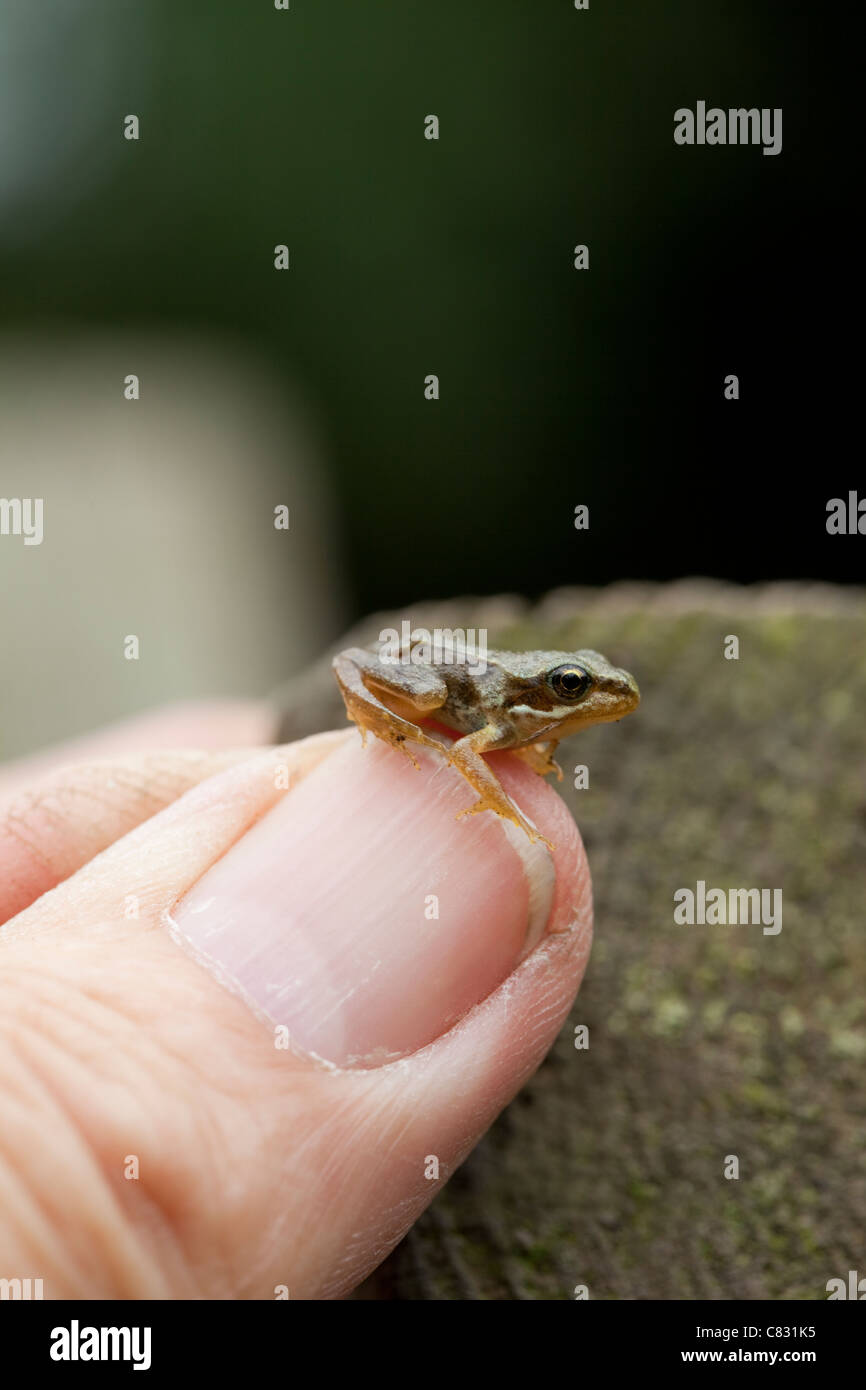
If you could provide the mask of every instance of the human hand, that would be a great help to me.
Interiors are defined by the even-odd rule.
[[[41,766],[6,769],[7,798],[0,811],[0,1078],[0,1276],[42,1278],[46,1298],[212,1298],[335,1298],[352,1289],[393,1247],[542,1059],[566,1016],[586,964],[591,932],[590,878],[576,826],[553,790],[508,754],[492,758],[504,786],[557,846],[554,858],[491,814],[455,821],[472,791],[440,758],[424,753],[421,774],[398,755],[346,729],[275,749],[243,748],[266,736],[267,715],[259,706],[165,712],[76,751],[89,761],[61,772],[62,749]],[[201,752],[179,751],[196,736]]]

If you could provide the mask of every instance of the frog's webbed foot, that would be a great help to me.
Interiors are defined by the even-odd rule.
[[[531,842],[541,841],[553,852],[554,846],[523,814],[504,790],[500,782],[481,755],[481,751],[495,740],[495,731],[484,729],[460,739],[450,750],[449,759],[479,794],[479,800],[471,806],[457,813],[457,819],[489,810],[510,821],[524,831]]]
[[[394,682],[386,686],[382,679],[377,680],[373,663],[363,649],[351,649],[334,657],[333,668],[344,699],[348,718],[358,725],[364,747],[368,732],[405,754],[418,770],[420,766],[409,745],[414,743],[434,749],[441,753],[446,751],[441,743],[425,734],[416,724],[393,711],[378,697],[377,690],[381,690],[389,697],[418,713],[419,717],[440,705],[447,693],[436,677],[425,685],[416,670],[407,671],[401,681],[400,674],[403,668],[395,668]]]
[[[552,755],[557,745],[556,741],[545,742],[527,745],[513,750],[516,756],[520,758],[538,774],[543,777],[555,771],[558,781],[563,781],[563,772],[561,767]]]

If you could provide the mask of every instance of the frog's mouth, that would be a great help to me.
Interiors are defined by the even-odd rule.
[[[569,709],[564,707],[560,718],[550,724],[550,736],[562,738],[585,727],[608,722],[618,722],[636,709],[640,702],[640,693],[633,682],[624,688],[618,685],[615,689],[596,688],[580,704]]]

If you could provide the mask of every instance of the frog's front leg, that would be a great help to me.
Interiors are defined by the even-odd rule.
[[[472,806],[458,813],[458,819],[464,816],[490,810],[511,821],[525,832],[531,841],[542,840],[551,851],[555,847],[523,814],[510,798],[489,766],[481,755],[486,751],[493,751],[496,747],[505,745],[506,740],[501,731],[494,725],[489,725],[457,741],[450,750],[450,760],[479,794],[479,800]]]
[[[559,781],[563,781],[563,770],[553,756],[557,746],[558,740],[550,740],[545,742],[537,743],[514,749],[514,753],[531,767],[533,771],[542,776],[555,772]]]
[[[367,731],[404,752],[418,769],[419,764],[406,744],[410,741],[444,752],[443,744],[426,735],[412,720],[431,713],[444,703],[448,694],[446,684],[428,667],[385,664],[377,657],[361,648],[353,648],[339,653],[333,660],[333,668],[345,702],[348,717],[358,725],[365,744]]]

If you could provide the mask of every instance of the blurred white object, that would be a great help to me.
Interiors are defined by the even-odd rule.
[[[129,334],[0,339],[0,500],[42,499],[42,543],[15,533],[16,507],[0,508],[0,595],[0,757],[9,757],[164,701],[212,695],[263,695],[310,659],[345,626],[344,590],[321,454],[282,380],[236,345]],[[140,400],[125,400],[124,381],[133,372],[140,381]],[[290,529],[275,529],[275,507],[289,507]],[[126,659],[130,636],[139,638],[139,659]]]

